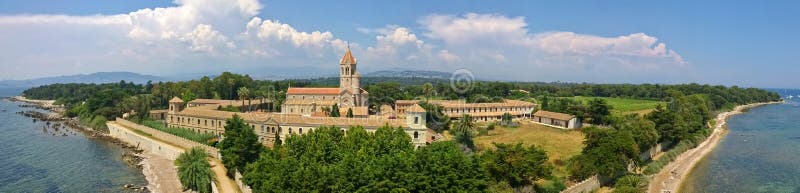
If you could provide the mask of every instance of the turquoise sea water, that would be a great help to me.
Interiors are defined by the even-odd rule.
[[[33,123],[32,119],[14,113],[22,109],[14,103],[0,98],[0,109],[6,109],[6,112],[0,112],[0,192],[122,192],[123,184],[132,184],[143,187],[147,183],[140,170],[123,162],[121,158],[123,149],[113,144],[103,140],[88,138],[79,132],[66,129],[43,129],[46,123],[40,122]]]
[[[787,100],[787,104],[768,105],[755,108],[746,113],[734,116],[728,120],[730,131],[716,149],[700,162],[684,182],[680,192],[800,192],[800,100]]]

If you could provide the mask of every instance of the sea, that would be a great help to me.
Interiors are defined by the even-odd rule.
[[[124,185],[132,184],[138,187],[145,186],[147,182],[140,169],[125,163],[122,159],[122,154],[126,150],[106,140],[90,138],[79,132],[69,129],[55,129],[47,127],[45,122],[36,122],[15,112],[35,109],[19,107],[19,103],[0,98],[0,192],[73,192],[77,193],[92,192],[125,192]],[[6,97],[17,93],[6,93]]]
[[[773,89],[784,97],[785,103],[781,104],[767,105],[754,108],[745,113],[733,116],[728,121],[729,133],[714,150],[698,163],[692,172],[688,174],[681,187],[680,192],[697,192],[708,193],[737,192],[758,193],[762,192],[777,193],[800,192],[800,90],[784,89]]]

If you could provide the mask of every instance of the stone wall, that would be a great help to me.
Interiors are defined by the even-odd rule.
[[[599,179],[597,175],[595,175],[581,182],[571,186],[560,192],[563,193],[588,193],[593,191],[600,187],[601,187],[602,184]]]
[[[665,150],[667,148],[671,146],[671,143],[666,142],[662,142],[657,144],[646,151],[644,151],[640,154],[640,158],[645,161],[651,160],[652,158],[653,157]]]
[[[175,145],[181,148],[186,149],[190,149],[194,147],[199,147],[205,150],[211,156],[215,158],[220,159],[221,157],[218,149],[210,146],[193,141],[177,136],[158,130],[152,128],[137,124],[121,118],[117,118],[115,122],[120,125],[133,129],[140,130],[149,134],[153,137],[170,144]]]
[[[145,151],[151,152],[155,154],[164,156],[166,158],[171,160],[175,160],[183,152],[182,148],[169,145],[161,143],[155,142],[147,137],[136,133],[130,130],[125,128],[117,122],[108,122],[107,125],[111,136],[114,137]]]
[[[235,173],[235,179],[234,177],[235,182],[239,188],[242,193],[252,193],[252,190],[248,185],[244,184],[243,180],[243,176],[240,174],[238,170]]]

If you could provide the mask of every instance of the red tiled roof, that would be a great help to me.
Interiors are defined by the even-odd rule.
[[[338,95],[341,89],[337,88],[288,88],[287,94],[299,94],[318,95]]]
[[[340,61],[340,64],[356,64],[357,61],[356,60],[353,56],[348,46],[344,55]]]

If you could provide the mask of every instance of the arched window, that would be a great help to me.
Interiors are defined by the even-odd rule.
[[[299,134],[303,134],[303,129],[301,128],[299,128]]]
[[[414,139],[418,139],[419,137],[419,135],[417,131],[416,130],[413,134]]]

